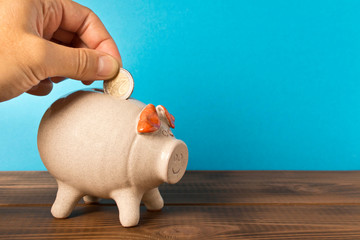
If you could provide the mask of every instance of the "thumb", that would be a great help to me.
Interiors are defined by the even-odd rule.
[[[46,55],[47,60],[45,64],[47,69],[47,72],[50,77],[55,76],[60,76],[84,81],[101,80],[106,80],[115,76],[119,72],[120,64],[115,58],[108,54],[95,50],[84,48],[73,48],[60,45],[50,42],[48,42],[50,46]]]

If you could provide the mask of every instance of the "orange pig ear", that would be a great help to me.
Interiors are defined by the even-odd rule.
[[[156,111],[156,109],[154,105],[152,104],[148,104],[142,111],[140,114],[139,123],[138,121],[137,130],[140,133],[149,133],[157,131],[160,127],[160,120]]]
[[[175,128],[175,118],[172,114],[171,115],[168,111],[164,106],[160,105],[157,107],[160,108],[163,112],[164,113],[169,125],[171,128]]]

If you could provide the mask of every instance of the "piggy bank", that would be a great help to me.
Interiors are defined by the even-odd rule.
[[[100,91],[78,91],[54,102],[44,115],[39,126],[38,137],[38,147],[41,158],[48,171],[54,176],[58,184],[57,195],[51,209],[52,215],[56,218],[65,218],[69,216],[75,206],[82,197],[86,203],[96,202],[101,198],[113,198],[118,206],[120,223],[125,227],[130,227],[138,224],[140,213],[140,206],[141,200],[148,210],[159,210],[165,205],[157,187],[164,182],[173,184],[179,181],[185,173],[188,160],[188,149],[184,142],[175,138],[170,128],[174,128],[174,117],[162,106],[146,105],[134,99],[121,100]]]

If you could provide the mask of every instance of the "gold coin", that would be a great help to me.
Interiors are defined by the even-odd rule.
[[[120,68],[118,75],[112,79],[108,80],[104,80],[103,86],[104,88],[104,92],[115,97],[123,99],[128,99],[131,95],[133,91],[134,87],[134,81],[131,75],[126,69],[122,68]]]

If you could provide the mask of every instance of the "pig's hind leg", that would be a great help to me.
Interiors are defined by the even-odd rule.
[[[100,198],[93,196],[87,195],[83,197],[84,202],[87,204],[95,204],[99,203],[100,199]]]
[[[149,190],[143,195],[142,201],[145,205],[148,211],[158,211],[162,209],[164,205],[164,202],[162,197],[157,187],[153,189]]]
[[[56,218],[65,218],[69,216],[74,208],[78,202],[84,195],[83,193],[82,193],[78,190],[68,185],[63,183],[60,181],[58,181],[58,189],[56,198],[54,203],[52,206],[51,211],[52,215]]]

